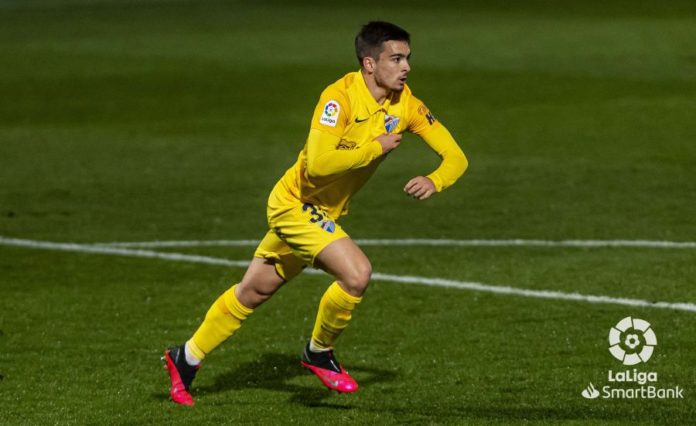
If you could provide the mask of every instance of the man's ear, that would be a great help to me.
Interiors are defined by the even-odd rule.
[[[368,57],[363,58],[363,68],[367,71],[371,73],[374,72],[376,63],[374,59],[373,58],[368,56]]]

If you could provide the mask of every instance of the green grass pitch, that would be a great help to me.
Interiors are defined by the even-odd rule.
[[[313,107],[322,88],[357,67],[351,42],[360,25],[371,19],[393,20],[413,33],[410,85],[461,143],[471,166],[456,186],[426,202],[415,202],[401,192],[408,178],[430,172],[439,161],[417,138],[409,135],[355,199],[343,226],[356,239],[382,238],[696,241],[696,6],[688,1],[377,2],[70,1],[4,0],[0,10],[0,236],[38,241],[86,243],[167,240],[259,239],[265,231],[265,200],[273,184],[293,162],[305,139]],[[159,359],[165,346],[187,340],[216,296],[241,277],[242,268],[0,245],[0,424],[130,424],[687,424],[696,417],[696,312],[514,296],[374,280],[337,349],[338,357],[362,384],[355,395],[331,394],[299,366],[299,353],[310,332],[318,300],[329,281],[325,277],[305,274],[285,287],[247,321],[238,334],[210,356],[194,385],[195,408],[178,407],[168,400],[166,372]],[[476,282],[490,285],[669,302],[696,303],[696,248],[432,247],[365,246],[375,272]],[[626,369],[608,353],[608,329],[627,315],[650,321],[659,341],[651,360],[635,368],[659,372],[658,386],[683,386],[684,400],[584,399],[579,393],[590,384],[607,385],[607,372]],[[248,261],[254,247],[189,247],[156,250]]]

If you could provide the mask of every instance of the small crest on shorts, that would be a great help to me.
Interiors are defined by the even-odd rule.
[[[387,133],[391,133],[398,125],[400,119],[399,117],[386,114],[384,118],[384,122],[385,128]]]
[[[325,220],[320,223],[320,227],[326,231],[330,233],[334,233],[335,229],[335,222],[332,220]]]

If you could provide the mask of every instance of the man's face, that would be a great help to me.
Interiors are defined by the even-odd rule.
[[[401,92],[404,88],[405,82],[410,69],[409,61],[410,55],[410,48],[408,42],[391,40],[383,43],[383,49],[375,63],[374,74],[375,80],[378,85],[390,91]]]

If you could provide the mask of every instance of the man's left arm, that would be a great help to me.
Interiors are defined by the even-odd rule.
[[[413,98],[417,107],[412,110],[408,130],[420,136],[438,155],[442,160],[440,166],[427,176],[418,176],[410,180],[404,188],[405,192],[415,198],[422,200],[426,199],[436,192],[440,192],[455,183],[468,167],[468,161],[465,155],[448,130],[438,121],[434,117],[423,103]]]

